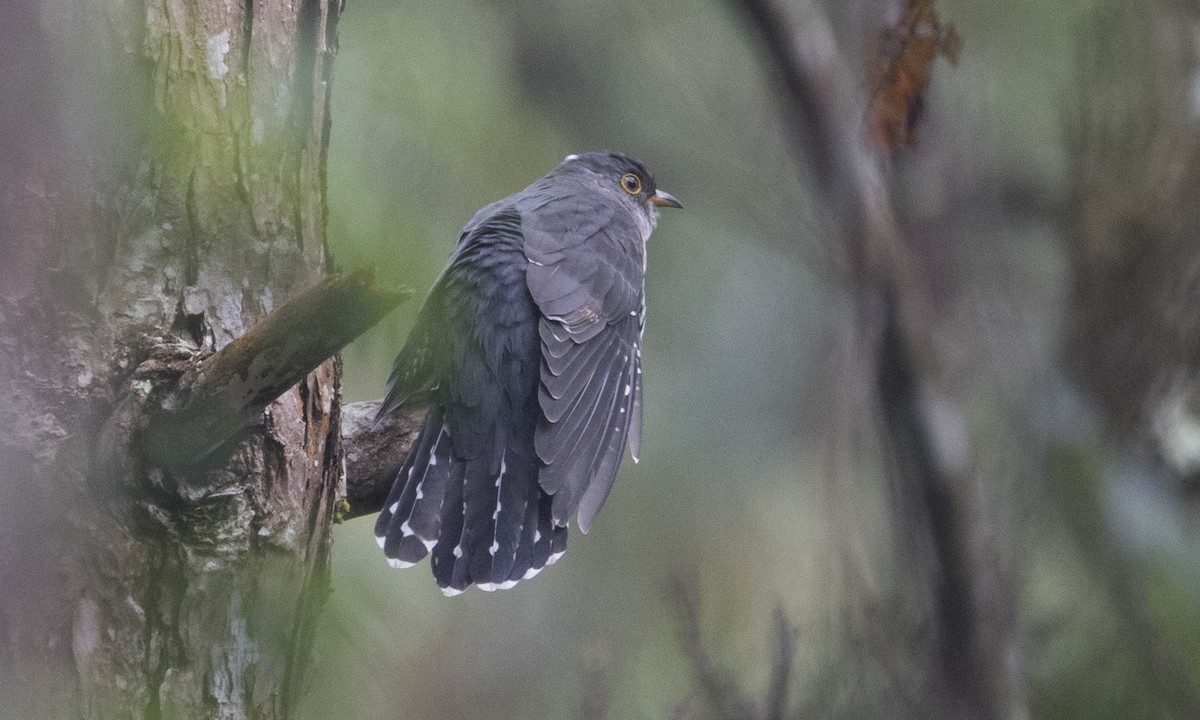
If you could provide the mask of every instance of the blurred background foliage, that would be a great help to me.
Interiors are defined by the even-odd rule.
[[[384,279],[425,292],[439,273],[461,226],[477,208],[523,187],[573,151],[614,148],[642,158],[686,209],[665,214],[649,247],[646,427],[641,464],[625,463],[613,494],[588,538],[575,533],[562,563],[508,592],[443,599],[426,566],[391,572],[374,543],[370,518],[351,521],[335,531],[334,592],[324,613],[302,718],[671,718],[695,691],[668,587],[675,577],[695,587],[705,641],[751,693],[764,693],[769,680],[774,608],[781,607],[798,631],[795,683],[817,717],[908,717],[905,682],[902,643],[877,637],[866,651],[846,639],[847,608],[866,602],[847,588],[867,588],[886,613],[905,618],[904,554],[891,527],[894,501],[867,422],[856,436],[855,474],[837,511],[825,482],[826,442],[852,302],[826,246],[824,213],[788,137],[754,34],[730,4],[715,2],[456,1],[350,0],[340,26],[328,171],[330,246],[339,266],[377,265]],[[1033,716],[1063,718],[1163,717],[1137,654],[1121,652],[1123,612],[1106,598],[1101,573],[1050,511],[1026,434],[1056,417],[1032,406],[1067,337],[1068,256],[1059,219],[1036,208],[1065,203],[1071,169],[1067,137],[1080,76],[1076,52],[1091,2],[969,3],[945,0],[937,5],[965,42],[959,64],[936,64],[920,146],[893,169],[903,180],[895,197],[913,228],[929,217],[953,215],[947,274],[931,269],[935,296],[955,298],[953,313],[942,315],[945,373],[970,429],[978,489],[1020,617],[1020,664]],[[412,301],[345,351],[346,401],[376,399],[420,303]],[[868,34],[883,21],[876,4],[853,2],[826,8],[852,69],[865,78]],[[889,625],[920,635],[923,620],[915,609],[911,619]],[[1165,589],[1150,593],[1161,605],[1190,602]],[[830,672],[851,697],[829,698]],[[1194,644],[1184,663],[1200,667]]]

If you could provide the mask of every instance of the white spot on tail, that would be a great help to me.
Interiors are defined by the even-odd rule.
[[[411,527],[406,519],[402,524],[400,528],[401,529],[402,537],[405,537],[415,535],[415,531]]]
[[[452,552],[453,556],[456,558],[461,558],[463,555],[461,544],[456,545]]]
[[[442,438],[447,435],[445,426],[443,425],[430,451],[430,458],[427,466],[436,466],[437,462],[437,457],[436,455]]]
[[[539,567],[531,567],[524,574],[522,579],[530,579],[534,577],[541,572],[543,568]]]
[[[494,541],[489,548],[489,554],[493,556],[495,555],[499,548],[498,541]]]
[[[462,594],[463,591],[449,587],[441,588],[441,590],[446,597],[453,597]]]
[[[624,396],[629,396],[631,393],[631,386],[630,384],[626,384],[624,388]]]
[[[389,507],[389,513],[393,514],[393,515],[397,512],[399,503],[399,501],[398,501],[394,503]]]
[[[577,154],[570,154],[565,157],[564,162],[567,162],[572,161],[578,159],[579,155]]]
[[[388,564],[395,569],[405,569],[414,566],[415,563],[406,561],[396,558],[388,558]]]
[[[542,536],[539,529],[535,529],[534,542],[535,544],[540,541],[540,540]]]
[[[427,552],[431,552],[436,544],[436,539],[424,540],[426,539],[420,539],[425,547]]]
[[[479,589],[486,592],[493,592],[498,589],[498,585],[488,582],[483,583],[478,583],[476,584]]]
[[[546,564],[547,566],[555,564],[565,553],[566,550],[551,554],[548,558]]]
[[[517,584],[517,580],[508,580],[499,584],[499,589],[503,590],[507,590],[513,588]]]
[[[376,536],[376,540],[378,545],[381,549],[384,547],[386,540],[386,536]]]

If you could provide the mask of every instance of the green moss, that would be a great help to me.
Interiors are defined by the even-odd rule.
[[[351,508],[350,503],[345,498],[341,498],[334,506],[334,524],[340,524],[346,521],[349,515]]]

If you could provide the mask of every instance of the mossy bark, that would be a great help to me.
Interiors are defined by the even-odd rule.
[[[148,403],[170,403],[172,382],[293,296],[320,281],[331,267],[325,248],[325,159],[329,126],[329,83],[340,9],[338,1],[70,0],[51,4],[13,0],[0,33],[0,59],[8,77],[0,82],[0,404],[5,423],[0,442],[0,716],[27,718],[290,718],[310,654],[315,615],[329,589],[330,534],[340,481],[338,363],[332,359],[278,398],[249,430],[198,465],[164,471],[128,451]]]

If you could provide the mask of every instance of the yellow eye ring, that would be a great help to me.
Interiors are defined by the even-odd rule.
[[[631,173],[627,173],[620,179],[620,185],[624,191],[631,195],[638,195],[642,190],[642,183],[640,179],[636,174]]]

